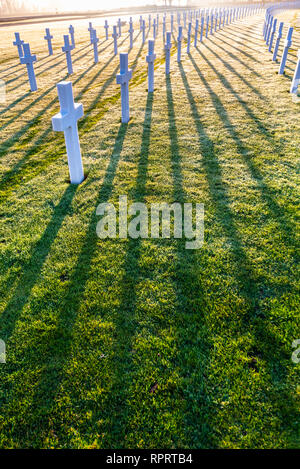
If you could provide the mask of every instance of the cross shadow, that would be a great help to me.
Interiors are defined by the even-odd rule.
[[[231,64],[222,58],[212,49],[206,44],[205,45],[206,49],[212,53],[216,58],[220,60],[229,71],[237,76],[245,85],[249,87],[253,93],[254,93],[261,99],[265,101],[266,97],[261,94],[259,90],[258,90],[247,80],[239,73],[236,70]],[[200,49],[196,46],[196,50],[200,53]]]
[[[249,107],[248,105],[232,87],[230,83],[215,67],[200,50],[199,48],[197,51],[201,56],[204,60],[214,72],[226,89],[231,92],[231,93],[238,101],[244,109],[245,111],[253,121],[256,125],[258,130],[263,133],[267,139],[275,145],[274,137],[268,130],[265,126]],[[190,56],[191,61],[193,64],[195,69],[199,75],[200,70],[192,56]],[[278,150],[281,150],[281,145],[276,144]]]
[[[104,413],[110,417],[104,420],[104,425],[102,429],[105,439],[102,443],[104,447],[126,447],[127,426],[130,421],[130,406],[128,393],[134,380],[135,369],[132,360],[132,339],[135,335],[139,326],[136,316],[136,287],[142,276],[140,261],[142,242],[141,238],[135,239],[129,238],[127,246],[127,250],[122,269],[124,273],[122,280],[122,286],[120,294],[120,304],[116,318],[116,332],[114,340],[113,354],[115,358],[113,366],[114,371],[109,393],[102,406]],[[146,185],[148,168],[153,102],[153,93],[148,93],[144,119],[140,155],[138,163],[136,182],[129,195],[133,202],[144,202],[146,194]],[[113,434],[110,428],[113,421]]]
[[[22,135],[25,133],[33,126],[37,123],[39,119],[44,113],[46,109],[50,107],[58,100],[55,98],[44,108],[35,116],[23,127],[18,131],[11,137],[3,142],[0,146],[0,155],[3,155],[7,149],[11,149],[11,146],[16,142],[18,142]],[[36,99],[25,107],[25,108],[19,111],[17,115],[14,116],[10,119],[5,122],[0,128],[0,130],[4,130],[6,128],[25,112],[26,112],[34,106],[53,90],[55,89],[56,85],[54,85],[46,91]]]
[[[214,145],[208,136],[203,125],[193,93],[181,64],[179,64],[180,73],[190,105],[193,118],[199,139],[199,150],[203,158],[203,165],[216,215],[222,226],[225,234],[230,242],[233,259],[230,268],[238,282],[239,290],[247,305],[247,311],[241,319],[241,333],[247,331],[253,335],[255,345],[253,353],[265,360],[267,370],[274,387],[266,396],[275,410],[284,426],[288,414],[290,419],[295,419],[296,412],[295,403],[284,387],[278,386],[274,377],[274,371],[278,365],[278,360],[286,361],[288,358],[282,342],[265,326],[266,317],[260,306],[260,285],[257,279],[257,275],[244,249],[242,240],[237,229],[234,215],[231,209],[230,197],[222,178],[222,170],[214,149]],[[207,89],[218,114],[224,121],[224,125],[228,130],[245,162],[245,148],[229,118],[219,98],[208,84],[203,74],[199,70],[199,76]],[[276,219],[278,213],[273,211],[275,202],[270,199],[270,193],[257,169],[251,164],[249,166],[252,176],[260,185],[263,199],[268,205],[271,214]],[[287,371],[282,368],[281,373],[282,384],[287,378]],[[211,447],[217,446],[218,441],[213,441]],[[267,285],[268,279],[259,280]],[[230,327],[230,320],[227,326]]]
[[[121,124],[118,131],[115,142],[105,174],[91,218],[83,240],[76,264],[71,274],[69,284],[61,298],[58,314],[58,321],[55,331],[45,345],[45,349],[42,357],[35,354],[29,362],[33,369],[38,365],[41,369],[40,379],[36,386],[32,400],[30,414],[35,417],[18,423],[17,433],[25,431],[30,446],[38,444],[34,428],[39,428],[39,434],[43,435],[44,430],[48,428],[51,423],[50,417],[57,393],[64,378],[65,367],[68,361],[73,338],[73,329],[84,294],[86,283],[89,277],[93,256],[98,242],[96,227],[98,220],[96,213],[96,208],[98,204],[109,200],[113,190],[113,184],[128,126],[127,124]],[[9,339],[16,321],[29,297],[31,291],[37,280],[44,261],[63,221],[70,207],[70,203],[66,204],[62,201],[60,210],[64,207],[63,214],[50,225],[42,239],[38,244],[22,276],[22,280],[19,284],[5,312],[1,318],[1,329],[2,337]],[[67,193],[75,194],[74,186],[68,186]],[[8,392],[4,405],[10,398]]]
[[[237,25],[234,29],[235,32],[238,33],[240,31],[242,35],[237,35],[237,37],[241,38],[244,36],[251,39],[252,40],[251,42],[256,45],[259,43],[260,43],[262,35],[257,33],[258,34],[254,34],[253,31],[257,30],[257,25],[254,26],[241,28],[240,29]],[[247,32],[251,34],[249,34],[245,33]],[[254,42],[253,39],[256,39]]]
[[[111,75],[102,86],[95,98],[86,110],[84,118],[80,121],[79,128],[86,132],[101,118],[106,111],[107,107],[106,101],[102,102],[100,100],[105,91],[115,79],[116,74],[119,69],[119,63],[113,71]],[[145,40],[145,44],[142,44],[137,54],[135,59],[132,64],[132,71],[137,67],[138,60],[145,45],[146,41]],[[120,90],[114,95],[107,98],[107,103],[113,104],[119,99],[120,95]],[[90,85],[90,83],[94,81],[95,76],[91,81],[81,92],[78,96],[79,99],[81,93],[88,89]],[[91,117],[91,113],[99,107],[97,114]],[[114,55],[109,61],[110,63],[115,57]],[[100,74],[102,70],[97,73]]]
[[[176,361],[181,370],[184,385],[177,391],[181,397],[182,403],[182,422],[185,433],[185,447],[194,448],[194,440],[196,439],[198,448],[208,448],[213,446],[210,440],[211,430],[211,416],[214,410],[207,397],[205,389],[206,369],[209,365],[210,359],[211,340],[205,329],[205,292],[199,276],[199,264],[201,267],[201,260],[195,251],[185,249],[185,240],[177,240],[177,254],[175,275],[177,307],[176,312],[176,324],[178,333],[177,354]],[[185,191],[183,187],[183,179],[177,129],[171,78],[166,75],[166,83],[169,133],[171,152],[171,168],[173,183],[173,201],[178,201],[182,204],[187,202]],[[199,343],[201,343],[201,360],[191,363],[187,361],[186,356],[199,356]],[[200,393],[195,395],[191,403],[190,397],[196,389],[201,389]],[[201,312],[196,308],[194,304],[201,305]],[[176,446],[176,435],[173,435],[175,448]],[[178,68],[183,69],[180,63]]]
[[[14,329],[15,324],[31,294],[32,289],[40,276],[43,265],[60,228],[71,207],[72,201],[75,195],[78,186],[74,185],[69,185],[62,196],[60,201],[57,206],[53,208],[53,214],[43,234],[33,249],[30,259],[24,267],[17,285],[11,299],[0,317],[0,336],[6,341],[8,341]]]
[[[52,70],[63,63],[65,63],[64,55],[66,54],[62,53],[59,53],[53,59],[49,60],[50,63],[51,62],[56,59],[56,63],[49,66],[48,66],[42,70],[35,74],[37,78],[39,76],[51,69]],[[88,45],[81,48],[76,48],[72,55],[73,59],[73,63],[74,63],[82,58],[86,56],[86,52],[79,57],[77,57],[80,51],[81,51],[85,49],[90,46]],[[7,81],[6,84],[7,85],[15,81],[19,80],[22,76],[26,76],[27,72],[25,70],[25,72],[12,79]],[[35,71],[46,65],[48,65],[48,62],[46,63],[40,63],[40,59],[34,66]],[[27,80],[25,80],[12,88],[10,88],[10,92],[13,91],[23,85],[27,83]],[[58,58],[62,58],[62,60],[57,61]],[[58,73],[60,73],[60,72],[65,69],[61,69]],[[73,58],[76,57],[75,59]]]
[[[37,69],[41,67],[47,63],[47,64],[57,59],[57,57],[53,57],[53,58],[44,63],[40,63],[43,62],[44,58],[43,59],[39,59],[39,65],[38,65],[34,68]],[[2,78],[3,80],[11,75],[13,75],[17,72],[15,71],[13,72],[12,72],[3,76],[0,76],[1,80]],[[19,67],[21,71],[21,67],[23,70],[23,66],[20,64],[10,68],[14,68]],[[21,77],[26,75],[26,72],[22,73],[22,74],[15,78],[15,80]],[[8,82],[9,81],[5,82],[8,83]],[[60,55],[62,55],[61,53]],[[47,57],[49,57],[48,55]]]
[[[226,49],[220,45],[220,44],[215,41],[214,40],[213,44],[224,52],[230,57],[234,60],[238,62],[246,68],[248,68],[255,76],[259,77],[263,76],[262,75],[258,73],[255,69],[249,66],[249,64],[248,64],[242,60],[235,54],[231,53],[228,49]],[[220,41],[220,40],[218,36],[217,40]]]
[[[19,103],[31,95],[31,93],[29,90],[28,92],[19,97],[7,106],[0,110],[0,115],[4,114],[6,112],[11,109]]]
[[[135,38],[133,40],[133,44],[136,42],[141,34],[141,31],[139,31]],[[132,50],[129,45],[128,52],[130,52]]]
[[[109,64],[115,60],[117,60],[117,56],[113,55],[112,55],[106,63],[102,66],[100,70],[97,71],[81,91],[77,94],[76,99],[81,99],[81,98],[90,87],[101,74],[107,67]],[[76,84],[90,69],[94,68],[94,64],[93,64],[76,79],[75,79],[73,83]],[[107,80],[108,81],[104,83],[105,88],[103,89],[107,88],[106,83],[111,83],[117,70],[118,70],[119,65],[113,70],[112,75],[112,77]],[[119,46],[123,44],[127,39],[126,37],[119,45]],[[90,106],[89,111],[91,108]]]
[[[39,119],[45,112],[45,110],[50,108],[57,103],[57,98],[55,98],[35,116],[23,127],[10,138],[2,143],[0,146],[0,155],[5,154],[8,149],[11,150],[11,146],[16,142],[19,142],[20,138],[26,133],[37,123]],[[54,89],[56,88],[56,84],[52,86],[40,96],[23,109],[15,116],[9,120],[8,120],[1,126],[0,130],[2,130],[14,122],[21,115],[35,105]],[[76,97],[76,99],[80,99],[89,89],[90,86],[103,71],[116,57],[113,55],[107,62],[91,79]],[[104,84],[100,91],[99,96],[101,95],[114,78],[119,66],[112,72],[112,76]],[[94,64],[86,70],[74,80],[73,84],[76,84],[96,65]],[[0,113],[3,113],[20,101],[17,100]],[[15,173],[15,168],[9,171],[9,175]],[[23,160],[17,164],[18,168],[22,165]],[[125,38],[121,44],[125,42],[127,38]],[[64,78],[64,79],[68,79],[68,75]],[[27,96],[32,95],[29,92]]]
[[[22,159],[20,160],[5,174],[0,182],[0,188],[3,190],[9,188],[2,196],[2,201],[6,200],[11,192],[17,187],[21,180],[24,170],[26,175],[30,179],[30,172],[33,178],[39,172],[45,170],[47,166],[53,162],[53,155],[46,150],[47,144],[47,136],[53,131],[50,125],[41,135],[37,141],[33,143],[31,147],[26,152]],[[0,155],[6,153],[15,143],[20,144],[25,144],[19,140],[25,132],[26,134],[25,140],[31,140],[39,131],[38,129],[34,130],[41,116],[45,113],[45,109],[49,109],[58,102],[56,96],[47,106],[47,108],[43,109],[12,137],[0,145]],[[86,131],[101,117],[105,111],[103,106],[93,120],[89,117],[90,113],[94,110],[98,102],[102,95],[115,78],[119,65],[117,65],[111,76],[103,85],[95,100],[86,111],[84,117],[79,124],[79,129]],[[75,99],[80,99],[85,92],[88,91],[89,87],[115,57],[113,55],[106,64],[95,74],[91,80],[78,95]],[[38,167],[36,161],[28,161],[28,157],[41,151],[45,146],[45,151],[43,161],[40,160]],[[55,85],[38,98],[25,109],[27,110],[39,101],[57,85]],[[89,70],[89,69],[81,74],[74,82],[74,84],[78,82]],[[6,126],[15,121],[16,115],[10,120],[5,123]],[[59,152],[56,152],[56,158],[60,157]],[[118,92],[115,98],[119,98],[120,92]],[[122,42],[126,42],[127,36]],[[137,59],[141,52],[140,48]],[[24,109],[18,114],[25,112]],[[33,126],[34,128],[30,131]]]
[[[247,52],[243,50],[242,50],[234,45],[233,45],[232,41],[231,43],[224,40],[228,37],[227,36],[226,33],[222,31],[222,33],[220,33],[220,38],[222,41],[222,43],[227,45],[231,48],[236,50],[238,53],[243,55],[249,59],[255,62],[262,63],[257,58]],[[252,49],[256,52],[257,54],[257,50]]]
[[[8,72],[6,71],[16,68],[21,68],[21,64],[20,63],[16,63],[18,64],[15,64],[9,67],[6,67],[4,72]],[[16,73],[14,72],[12,72],[8,75],[6,76],[8,76],[12,73]],[[1,66],[4,62],[1,62],[3,63],[0,63]],[[1,79],[5,78],[5,76],[0,78],[3,78]],[[1,71],[0,73],[2,73]]]
[[[33,144],[28,149],[15,165],[6,172],[4,174],[0,181],[0,200],[2,203],[6,201],[14,190],[15,191],[20,184],[24,184],[24,182],[32,179],[45,170],[51,164],[59,158],[65,153],[65,146],[62,140],[62,136],[59,144],[59,137],[54,137],[52,125],[49,125]],[[48,148],[50,141],[55,138],[57,141],[56,148],[53,152],[53,147]],[[35,130],[25,137],[31,141],[38,132],[39,131]],[[37,159],[37,154],[41,157]],[[34,155],[36,158],[30,159]],[[49,138],[49,134],[51,134],[51,139]],[[57,101],[55,99],[52,104]],[[21,144],[25,144],[24,140]]]
[[[146,42],[147,37],[148,39],[149,32],[150,31],[148,31],[145,36],[145,41],[144,43],[142,42],[140,47],[134,60],[131,65],[131,69],[134,71],[137,65],[138,61],[139,57],[140,58],[143,48],[144,49]]]
[[[223,116],[224,124],[235,142],[244,162],[248,168],[252,177],[256,182],[262,198],[268,207],[270,212],[273,216],[281,230],[287,244],[294,246],[297,244],[293,234],[296,230],[292,223],[285,215],[281,208],[273,197],[272,192],[264,181],[264,179],[262,175],[251,158],[247,158],[247,152],[234,127],[231,123],[224,107],[218,97],[211,88],[191,55],[190,57],[191,61],[201,80],[207,89],[218,114]],[[273,138],[258,119],[253,114],[246,105],[246,110],[250,118],[254,120],[258,125],[258,130],[272,142]],[[279,145],[277,149],[279,154],[282,149]],[[244,108],[245,103],[241,102],[241,104]]]

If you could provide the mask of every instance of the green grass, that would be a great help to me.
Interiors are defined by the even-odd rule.
[[[78,188],[69,184],[63,135],[51,131],[51,118],[59,108],[55,83],[66,77],[65,57],[59,52],[59,40],[69,23],[49,25],[55,37],[55,58],[46,58],[45,45],[40,43],[42,25],[29,26],[23,35],[40,59],[36,66],[39,91],[30,95],[24,69],[16,65],[16,51],[10,45],[13,28],[0,28],[2,66],[0,76],[7,84],[7,104],[0,109],[0,273],[0,338],[7,342],[7,363],[0,365],[0,448],[299,448],[299,365],[292,363],[292,342],[300,337],[296,222],[299,206],[297,165],[300,141],[300,109],[288,93],[300,37],[297,28],[285,76],[279,77],[261,38],[262,16],[228,26],[205,41],[187,57],[184,46],[182,65],[178,65],[173,47],[170,79],[165,77],[162,38],[156,41],[155,93],[147,96],[146,51],[139,35],[129,56],[134,75],[130,85],[131,119],[129,125],[120,124],[120,91],[115,82],[119,59],[112,56],[112,42],[100,44],[100,64],[93,66],[86,21],[78,22],[76,28],[78,46],[74,53],[74,96],[84,106],[85,116],[78,125],[87,179]],[[205,244],[198,251],[186,251],[185,240],[98,240],[96,233],[96,206],[107,201],[115,203],[125,193],[129,201],[205,203]],[[285,21],[295,20],[295,11],[282,15]],[[128,37],[122,47],[128,48]]]

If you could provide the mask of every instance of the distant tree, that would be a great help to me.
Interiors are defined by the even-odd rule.
[[[20,11],[20,5],[18,0],[0,0],[0,8],[1,14],[12,14],[17,12]]]

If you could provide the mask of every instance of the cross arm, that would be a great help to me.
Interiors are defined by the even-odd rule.
[[[117,84],[121,85],[127,83],[132,77],[132,70],[128,70],[128,71],[124,73],[124,72],[117,75]]]
[[[28,57],[28,56],[21,57],[20,60],[21,64],[26,64],[35,62],[37,59],[36,60],[36,55],[32,55]]]
[[[83,105],[79,103],[75,103],[74,105],[74,109],[73,109],[69,111],[61,111],[55,115],[52,119],[52,126],[54,131],[64,131],[68,128],[74,126],[81,117],[83,117],[84,113],[83,109]]]

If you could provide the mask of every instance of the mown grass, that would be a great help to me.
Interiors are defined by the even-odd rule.
[[[206,40],[187,57],[184,46],[182,63],[178,66],[174,46],[170,79],[165,77],[161,31],[156,43],[155,93],[147,95],[146,50],[138,33],[129,59],[134,70],[130,87],[131,119],[128,125],[120,124],[120,91],[115,82],[119,59],[112,56],[112,43],[100,38],[100,63],[93,66],[86,21],[76,23],[77,48],[74,54],[74,96],[84,105],[85,116],[78,125],[87,179],[78,187],[69,185],[63,135],[52,133],[50,117],[59,109],[55,83],[66,77],[65,59],[59,51],[59,40],[68,23],[50,25],[55,37],[55,58],[47,58],[40,25],[32,26],[22,34],[41,59],[36,66],[39,91],[30,95],[23,68],[16,65],[16,52],[10,45],[12,28],[0,29],[3,66],[0,75],[7,83],[7,104],[0,109],[0,196],[1,200],[0,227],[0,338],[7,342],[7,363],[0,365],[0,447],[5,448],[292,448],[299,447],[299,366],[291,362],[292,342],[300,337],[296,222],[298,209],[297,167],[300,139],[299,104],[293,103],[288,92],[300,33],[296,30],[285,77],[279,77],[261,38],[262,15],[226,27]],[[123,193],[129,201],[205,203],[205,245],[198,251],[186,251],[185,240],[101,240],[96,237],[96,205],[107,200],[116,204]],[[288,12],[283,19],[294,21],[296,12]],[[124,35],[122,49],[127,49],[130,40]]]

